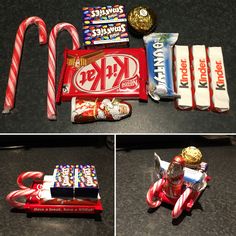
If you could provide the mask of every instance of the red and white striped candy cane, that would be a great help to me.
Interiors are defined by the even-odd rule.
[[[36,172],[24,172],[19,175],[17,179],[17,183],[21,190],[22,189],[26,189],[30,187],[25,186],[23,183],[24,180],[30,178],[32,179],[41,178],[45,175],[44,174],[43,172],[38,172],[34,171]]]
[[[77,50],[80,46],[78,33],[75,27],[72,25],[68,23],[60,23],[53,27],[49,37],[48,54],[48,84],[47,105],[47,115],[49,120],[56,120],[56,110],[55,95],[56,65],[56,41],[57,35],[60,31],[64,30],[67,30],[70,34],[72,38],[73,46],[73,50]]]
[[[175,204],[174,208],[172,212],[172,218],[174,218],[174,219],[179,217],[181,214],[183,210],[183,207],[190,194],[192,193],[192,189],[190,188],[186,188],[186,189],[179,198]]]
[[[24,202],[20,202],[16,200],[16,199],[24,197],[26,198],[35,193],[38,190],[33,189],[29,189],[29,188],[27,189],[23,189],[14,191],[8,194],[6,198],[7,202],[12,206],[18,208],[24,208],[25,203]]]
[[[9,76],[5,99],[4,108],[3,113],[9,113],[10,110],[14,107],[16,88],[17,81],[19,69],[21,58],[24,39],[25,33],[29,25],[34,24],[38,25],[39,37],[39,43],[42,44],[46,44],[47,42],[47,34],[45,22],[40,18],[36,16],[34,16],[26,19],[21,23],[17,31],[15,42],[14,46],[12,59]]]
[[[161,179],[159,180],[152,185],[149,189],[146,196],[146,201],[150,208],[156,208],[161,204],[161,200],[158,199],[154,201],[153,198],[157,196],[161,189],[165,181],[164,179]]]

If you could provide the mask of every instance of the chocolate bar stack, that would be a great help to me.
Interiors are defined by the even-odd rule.
[[[117,47],[121,47],[128,46],[129,40],[127,26],[127,17],[125,11],[124,5],[116,5],[112,6],[99,7],[101,6],[93,7],[83,7],[83,36],[84,46],[88,49],[98,48]]]
[[[52,198],[97,198],[98,196],[99,189],[95,166],[87,164],[88,165],[57,165],[54,170],[53,177],[53,185],[50,189]]]

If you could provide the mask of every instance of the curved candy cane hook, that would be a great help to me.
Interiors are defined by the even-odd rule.
[[[77,50],[80,46],[78,33],[75,27],[72,25],[68,23],[60,23],[53,27],[49,37],[48,54],[48,84],[47,105],[47,116],[49,120],[56,120],[55,89],[56,66],[56,40],[57,36],[60,31],[64,30],[68,31],[72,38],[73,46],[73,50]]]
[[[9,113],[12,108],[13,110],[15,99],[16,87],[18,76],[19,69],[21,58],[24,39],[25,33],[29,25],[35,24],[38,26],[39,36],[39,43],[42,44],[46,44],[47,42],[47,36],[46,25],[44,21],[40,18],[36,16],[34,16],[26,19],[21,23],[17,31],[13,52],[12,60],[10,69],[8,82],[5,99],[4,108],[3,113]]]
[[[41,178],[45,175],[44,174],[43,172],[39,172],[33,171],[35,172],[24,172],[19,175],[17,179],[17,183],[20,189],[27,189],[30,187],[25,186],[23,183],[24,180],[29,178],[33,179],[37,178]]]

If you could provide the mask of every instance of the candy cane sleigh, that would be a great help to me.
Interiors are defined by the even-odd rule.
[[[45,175],[41,172],[24,172],[17,177],[17,183],[20,189],[12,192],[7,195],[6,199],[11,206],[15,208],[22,209],[27,213],[31,213],[60,214],[68,213],[73,214],[100,214],[103,210],[101,199],[99,193],[97,199],[81,198],[82,199],[74,198],[52,198],[50,192],[51,181],[53,177],[49,175]],[[23,181],[29,178],[34,179],[30,187],[24,185]],[[26,199],[25,203],[18,200],[21,198],[25,198]]]
[[[160,158],[156,153],[155,155],[155,173],[159,179],[155,183],[151,185],[147,193],[146,198],[147,205],[151,208],[156,208],[160,206],[162,202],[169,204],[174,206],[172,213],[172,218],[174,219],[179,217],[185,209],[188,212],[190,212],[193,206],[205,189],[206,189],[208,181],[210,181],[211,177],[207,175],[206,171],[207,171],[207,163],[201,163],[200,166],[201,166],[200,170],[195,170],[188,168],[184,167],[184,181],[181,194],[178,198],[172,198],[168,197],[164,190],[163,192],[163,187],[166,181],[166,173],[170,163],[162,160]]]

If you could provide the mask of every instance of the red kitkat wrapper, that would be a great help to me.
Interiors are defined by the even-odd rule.
[[[147,80],[147,72],[145,50],[142,48],[122,48],[118,49],[86,50],[70,50],[66,49],[64,52],[64,61],[61,73],[59,86],[56,100],[58,104],[61,101],[70,101],[74,97],[78,97],[83,99],[112,98],[116,97],[128,99],[138,99],[146,101],[148,99],[146,86]]]

